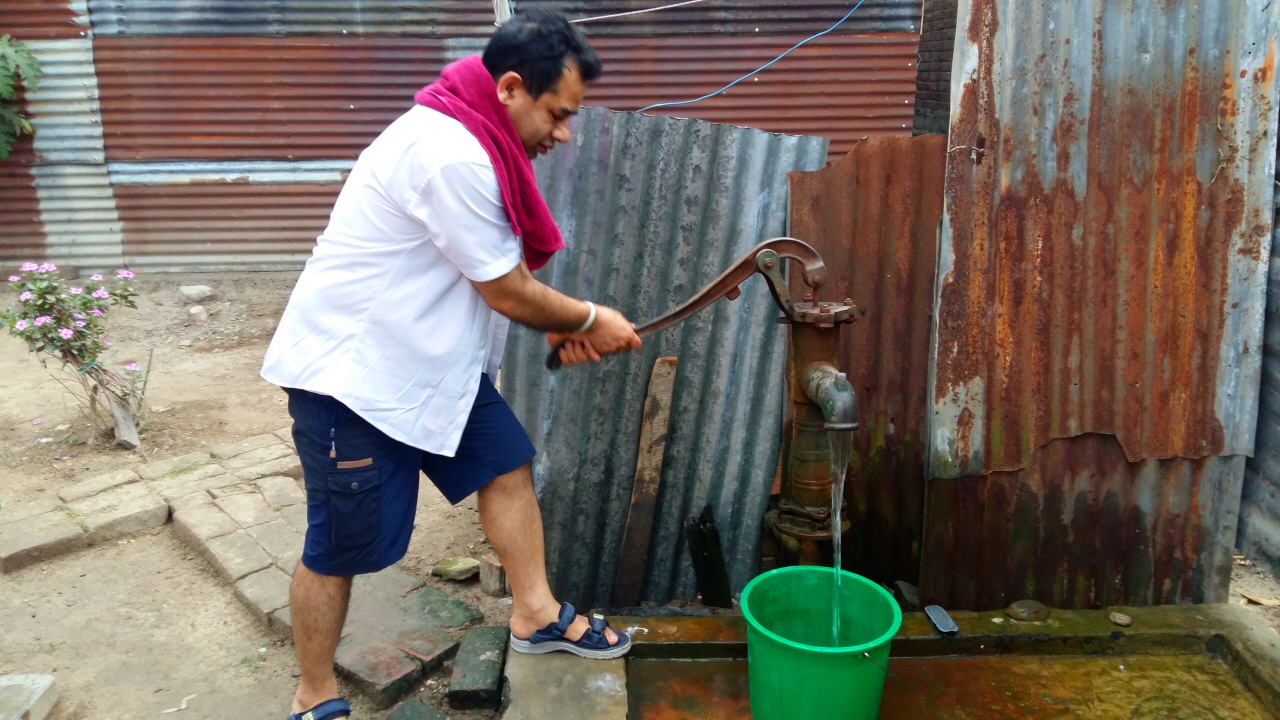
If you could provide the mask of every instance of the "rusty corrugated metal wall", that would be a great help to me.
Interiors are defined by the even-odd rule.
[[[1264,289],[1270,245],[1277,122],[1275,56],[1280,6],[1260,0],[1224,4],[1081,0],[1013,7],[1012,0],[961,0],[957,26],[944,222],[941,238],[930,418],[930,460],[923,573],[925,599],[962,607],[991,607],[1019,593],[1061,605],[1225,600],[1245,456],[1253,452],[1261,360]]]
[[[824,258],[830,275],[820,294],[823,300],[850,298],[859,309],[857,321],[842,330],[841,369],[846,372],[858,396],[860,429],[856,434],[845,492],[851,529],[844,534],[844,568],[884,583],[905,580],[918,585],[924,515],[927,389],[933,289],[936,273],[938,224],[942,215],[946,138],[936,135],[916,138],[871,137],[859,143],[847,156],[820,171],[791,173],[791,234],[812,244]],[[798,295],[807,291],[797,279],[793,290]]]
[[[0,26],[26,40],[65,83],[32,108],[38,132],[63,150],[77,146],[97,153],[70,160],[43,156],[32,175],[19,158],[0,164],[0,227],[0,259],[11,261],[43,253],[86,270],[121,262],[151,270],[299,267],[328,217],[324,202],[342,182],[326,170],[350,163],[372,138],[410,104],[413,91],[433,79],[447,61],[481,50],[494,22],[491,0],[436,0],[408,4],[394,0],[252,0],[213,3],[199,0],[16,0],[0,4]],[[919,0],[870,0],[837,31],[803,48],[751,82],[708,102],[659,112],[786,132],[829,136],[840,153],[865,133],[909,133]],[[588,102],[623,110],[705,94],[756,68],[808,34],[827,28],[849,10],[850,4],[824,2],[768,3],[751,0],[712,0],[698,5],[586,24],[606,62],[607,76],[588,94]],[[629,2],[561,3],[572,16],[600,15],[642,7]],[[273,199],[285,211],[269,221],[260,212]]]
[[[786,332],[774,322],[779,313],[762,279],[751,279],[736,302],[721,302],[678,325],[646,339],[643,350],[593,365],[550,373],[544,367],[547,349],[543,335],[520,327],[512,330],[503,363],[502,390],[540,450],[532,468],[543,510],[549,570],[557,596],[580,607],[607,606],[611,601],[635,469],[642,406],[654,360],[674,355],[679,362],[643,599],[693,598],[696,587],[681,522],[712,504],[734,590],[741,590],[758,566],[761,523],[775,471],[780,440]],[[788,171],[821,168],[827,153],[826,139],[779,135],[703,122],[588,109],[574,123],[577,140],[537,161],[540,185],[569,247],[535,275],[569,294],[608,303],[636,322],[659,315],[692,296],[756,243],[786,233]]]

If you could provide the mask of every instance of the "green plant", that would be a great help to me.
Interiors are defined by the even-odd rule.
[[[32,134],[34,130],[29,120],[22,114],[19,102],[19,84],[28,91],[36,91],[42,73],[38,61],[22,43],[6,34],[0,37],[0,159],[7,158],[14,143],[21,134]]]
[[[93,275],[86,281],[65,282],[56,274],[57,268],[51,263],[28,262],[8,278],[10,286],[17,295],[16,300],[9,308],[0,310],[0,323],[9,328],[10,334],[26,342],[30,352],[57,357],[74,375],[84,395],[73,391],[99,435],[114,423],[118,442],[126,444],[136,437],[137,426],[143,414],[147,373],[135,361],[125,365],[121,374],[112,369],[103,357],[111,342],[104,336],[107,313],[116,305],[136,309],[136,293],[130,283],[134,273],[119,269],[112,281],[106,283],[101,275]]]

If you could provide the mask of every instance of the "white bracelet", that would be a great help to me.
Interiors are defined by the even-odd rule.
[[[589,306],[589,315],[583,325],[576,330],[575,334],[586,333],[593,325],[597,315],[597,309],[595,304],[589,301],[585,301]]]

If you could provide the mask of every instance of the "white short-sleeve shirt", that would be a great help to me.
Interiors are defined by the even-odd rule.
[[[510,321],[493,311],[471,283],[496,279],[515,269],[522,259],[521,241],[511,230],[492,163],[480,143],[457,121],[427,107],[415,106],[390,125],[359,157],[339,195],[329,221],[292,294],[265,357],[261,375],[274,384],[333,396],[392,438],[435,454],[454,456],[473,403],[482,371],[496,377]]]

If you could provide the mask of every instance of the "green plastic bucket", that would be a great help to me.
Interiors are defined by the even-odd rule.
[[[832,646],[832,607],[834,569],[814,566],[784,567],[759,575],[746,586],[741,597],[741,609],[748,623],[750,701],[753,720],[874,720],[878,713],[892,639],[901,625],[902,613],[893,597],[876,583],[844,570],[841,575],[841,631],[838,646]]]

